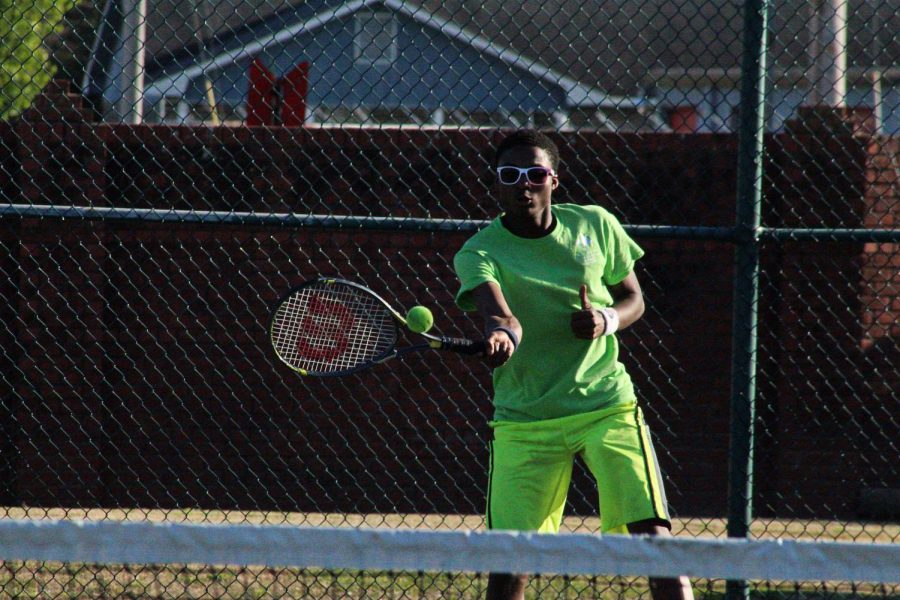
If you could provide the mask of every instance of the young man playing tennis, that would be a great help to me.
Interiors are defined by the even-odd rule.
[[[555,205],[550,201],[558,182],[559,151],[553,141],[540,132],[520,131],[507,136],[496,149],[497,189],[503,214],[466,242],[453,261],[461,284],[456,303],[465,311],[477,310],[485,320],[486,362],[493,368],[494,412],[486,522],[489,529],[549,532],[559,531],[575,456],[580,455],[598,482],[602,532],[669,535],[670,526],[663,486],[650,440],[629,376],[618,359],[618,342],[613,334],[640,319],[644,310],[642,292],[632,266],[644,253],[609,212],[597,206]],[[523,599],[527,577],[513,574],[490,574],[487,595],[488,599]],[[691,600],[693,596],[688,579],[650,579],[654,600]]]

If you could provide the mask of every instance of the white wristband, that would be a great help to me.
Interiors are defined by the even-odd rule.
[[[610,335],[616,332],[619,326],[619,316],[616,310],[610,307],[606,307],[599,310],[605,321],[605,327],[603,333],[604,336]]]

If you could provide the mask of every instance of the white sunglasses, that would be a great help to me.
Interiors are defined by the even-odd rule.
[[[522,168],[513,166],[499,166],[497,169],[498,180],[503,185],[516,185],[524,174],[527,182],[533,185],[543,185],[551,178],[557,175],[552,169],[538,166]]]

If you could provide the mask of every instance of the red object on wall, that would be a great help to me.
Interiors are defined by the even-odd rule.
[[[292,69],[282,78],[278,78],[262,64],[258,57],[251,63],[248,76],[249,82],[247,101],[247,126],[276,125],[298,127],[304,125],[306,110],[306,99],[308,84],[309,62],[301,62]]]
[[[303,126],[305,121],[309,66],[309,62],[301,62],[285,75],[280,82],[282,103],[281,108],[281,124],[285,126],[292,126],[296,127]]]
[[[698,129],[699,114],[695,106],[688,105],[672,107],[669,112],[669,125],[674,133],[695,133]]]
[[[250,65],[248,77],[249,81],[247,103],[247,113],[246,122],[248,126],[273,125],[274,112],[277,99],[275,92],[276,79],[273,73],[264,66],[258,58],[253,60]]]

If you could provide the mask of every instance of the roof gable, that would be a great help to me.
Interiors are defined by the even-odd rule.
[[[328,6],[307,18],[292,22],[285,22],[281,28],[274,30],[267,24],[258,28],[251,40],[237,32],[230,39],[222,38],[218,41],[219,49],[206,58],[191,58],[187,64],[173,56],[169,64],[158,64],[158,69],[165,73],[149,82],[148,91],[174,90],[182,93],[191,80],[205,72],[222,68],[256,55],[274,45],[286,42],[299,35],[314,32],[333,21],[369,8],[384,8],[406,17],[423,27],[432,30],[473,48],[479,52],[503,63],[509,68],[524,71],[536,78],[563,91],[569,106],[620,106],[640,103],[639,99],[611,96],[597,88],[586,85],[571,77],[547,66],[536,59],[496,43],[469,30],[450,19],[428,11],[403,0],[353,0],[336,6]]]

